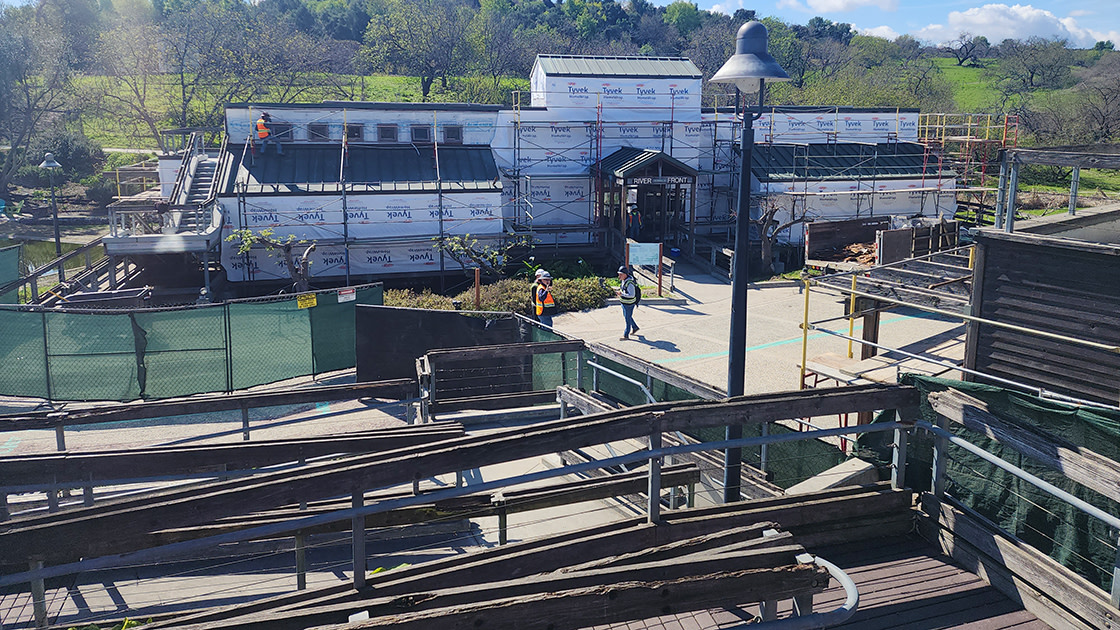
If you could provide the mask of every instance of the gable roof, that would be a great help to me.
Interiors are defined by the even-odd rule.
[[[627,178],[659,163],[669,166],[673,172],[695,177],[698,173],[695,169],[663,152],[629,147],[623,147],[610,154],[592,166],[592,172],[597,172],[601,175],[613,175],[620,178]]]
[[[698,79],[702,78],[702,73],[689,59],[680,57],[650,57],[539,55],[536,61],[547,75],[556,76],[621,77],[638,78],[685,78]]]

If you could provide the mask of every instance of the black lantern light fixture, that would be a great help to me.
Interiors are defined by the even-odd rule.
[[[56,258],[62,255],[58,214],[53,181],[53,171],[63,166],[55,160],[53,153],[45,153],[44,159],[39,165],[40,168],[47,169],[49,174],[51,200]]]

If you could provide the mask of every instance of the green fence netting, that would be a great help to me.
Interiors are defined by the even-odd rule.
[[[1117,557],[1115,532],[1102,522],[956,446],[950,445],[946,492],[992,522],[1107,591],[1111,589],[1113,563]],[[906,374],[899,380],[922,391],[921,413],[926,421],[935,422],[938,416],[927,402],[927,394],[952,388],[984,401],[993,415],[1025,432],[1040,432],[1059,437],[1120,463],[1120,412],[1094,408],[1076,408],[1055,401],[987,385]],[[1060,472],[1041,465],[1010,448],[954,423],[949,427],[952,432],[1008,462],[1112,514],[1120,514],[1120,504],[1074,482]],[[918,489],[929,489],[931,480],[932,438],[924,432],[917,432],[908,444],[906,485]],[[874,434],[862,438],[860,444],[874,451],[883,463],[889,461],[889,436]],[[875,421],[893,421],[894,417],[889,411]]]
[[[382,285],[366,285],[346,294],[336,291],[318,291],[315,305],[301,308],[296,297],[245,300],[207,306],[129,311],[40,311],[12,306],[0,310],[0,395],[37,397],[60,401],[153,399],[240,389],[284,379],[355,367],[354,306],[383,303]]]
[[[847,456],[837,447],[817,438],[768,445],[766,468],[771,482],[783,488],[788,488],[825,471],[846,460]],[[606,368],[623,375],[644,385],[657,402],[697,400],[697,395],[653,377],[648,378],[644,372],[601,356],[588,353],[587,358]],[[647,404],[649,400],[641,388],[633,383],[601,371],[595,384],[599,391],[629,406]],[[540,373],[545,375],[539,384],[544,385],[547,375],[569,375],[568,384],[575,386],[575,353],[568,353],[562,365],[559,355],[539,355],[534,357],[534,379]],[[689,432],[690,436],[702,442],[723,441],[726,431],[722,428],[708,428]],[[760,447],[742,448],[743,462],[758,468],[762,467]],[[561,340],[565,338],[533,325],[532,342]],[[743,426],[743,438],[760,437],[762,425],[752,424]],[[768,428],[772,435],[792,433],[794,429],[772,422]],[[591,368],[584,366],[583,390],[592,389]],[[537,387],[535,382],[535,389],[546,389],[554,386]]]
[[[4,287],[20,279],[19,264],[21,252],[21,245],[15,245],[2,248],[0,248],[0,287]],[[14,289],[0,294],[0,304],[18,304],[18,289]]]

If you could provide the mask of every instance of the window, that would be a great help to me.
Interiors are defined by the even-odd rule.
[[[378,140],[381,142],[394,143],[398,141],[398,129],[396,125],[383,124],[379,124],[377,128],[378,130]]]
[[[307,128],[308,130],[308,140],[313,142],[329,140],[330,136],[329,131],[329,126],[324,123],[310,123]]]
[[[463,130],[462,126],[454,125],[444,126],[443,135],[444,142],[451,144],[462,144],[463,140]]]
[[[363,125],[357,124],[347,124],[345,127],[346,138],[350,141],[362,141],[364,136],[363,132],[364,128]]]
[[[272,134],[277,141],[282,142],[290,142],[293,138],[293,125],[288,123],[283,123],[271,122],[270,126]]]
[[[431,143],[431,128],[426,125],[413,125],[411,128],[411,141],[414,143]]]

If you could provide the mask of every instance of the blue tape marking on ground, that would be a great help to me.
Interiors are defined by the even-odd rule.
[[[316,412],[319,414],[330,413],[330,402],[317,402],[316,405]]]
[[[14,451],[20,442],[20,438],[14,437],[9,437],[0,447],[0,453],[6,453]]]
[[[684,357],[677,357],[655,360],[654,364],[662,364],[685,361],[699,360],[727,356],[728,350],[718,352]],[[748,352],[778,346],[802,342],[801,336],[787,339],[776,341],[749,347],[745,350]],[[882,325],[915,318],[928,319],[911,315],[905,315],[880,321]],[[812,340],[832,336],[822,332],[808,335],[808,339]],[[847,328],[832,331],[839,334],[847,334]],[[861,323],[857,323],[855,327],[857,331],[862,329]]]

